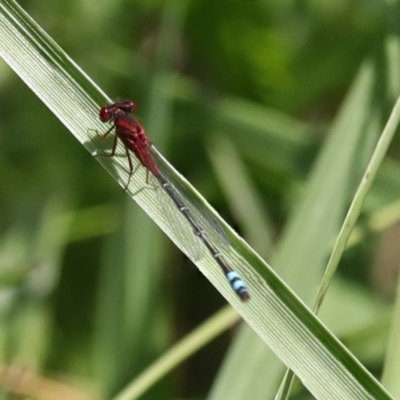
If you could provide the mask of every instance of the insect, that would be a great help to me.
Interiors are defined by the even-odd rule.
[[[198,223],[190,210],[185,204],[178,192],[169,182],[165,175],[160,169],[150,151],[152,146],[142,125],[132,114],[136,108],[136,104],[130,100],[110,104],[101,108],[99,113],[100,119],[103,123],[111,122],[112,126],[99,138],[104,140],[110,133],[114,131],[115,135],[112,149],[110,153],[98,155],[112,157],[115,155],[118,139],[121,140],[124,146],[129,165],[129,177],[124,189],[126,190],[134,171],[133,165],[130,152],[133,152],[139,161],[146,170],[147,174],[151,173],[174,203],[176,207],[189,223],[194,233],[202,242],[219,265],[233,289],[243,302],[250,298],[246,285],[237,272],[232,269],[216,246],[207,238],[206,233]]]

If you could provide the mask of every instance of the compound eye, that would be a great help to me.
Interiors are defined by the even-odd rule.
[[[101,108],[99,113],[100,119],[103,122],[107,122],[111,119],[111,115],[107,106],[105,106]]]
[[[133,101],[129,100],[128,100],[121,102],[121,109],[125,112],[130,113],[136,110],[136,105]]]

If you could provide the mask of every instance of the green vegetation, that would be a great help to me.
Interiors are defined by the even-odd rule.
[[[399,397],[397,344],[399,333],[395,295],[399,255],[396,225],[400,219],[400,171],[398,139],[392,140],[399,120],[400,68],[399,7],[396,1],[359,0],[292,2],[211,1],[31,2],[20,3],[26,12],[53,38],[53,43],[11,0],[0,0],[0,55],[7,63],[0,63],[0,177],[0,386],[4,399],[9,391],[27,398],[111,398],[122,400],[137,398],[273,399],[278,390],[288,364],[306,385],[295,380],[290,397],[332,399],[391,398],[300,302],[293,292],[312,309],[332,250],[328,293],[321,310],[321,320],[395,397]],[[92,154],[110,149],[112,141],[99,142],[95,131],[108,129],[98,121],[98,108],[109,100],[99,87],[115,100],[131,98],[139,105],[137,114],[157,147],[227,222],[227,226],[181,176],[170,170],[170,177],[209,219],[203,223],[212,232],[211,218],[218,221],[231,246],[215,233],[213,239],[248,282],[252,300],[243,305],[234,297],[213,261],[194,250],[196,241],[157,188],[142,189],[147,176],[142,168],[134,175],[128,197],[98,163],[124,186],[127,176],[126,158],[93,158],[78,141]],[[249,324],[241,323],[234,309],[222,309],[225,300],[191,263],[190,257]],[[235,234],[236,230],[268,262],[268,266]],[[154,220],[190,258],[185,257],[151,220]],[[352,202],[346,225],[341,226]],[[334,246],[340,230],[344,236]]]

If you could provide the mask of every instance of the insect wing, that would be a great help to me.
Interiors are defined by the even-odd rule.
[[[183,204],[187,207],[197,226],[203,230],[208,239],[222,251],[225,253],[230,251],[229,239],[224,230],[212,213],[211,209],[203,200],[193,193],[183,176],[178,180],[175,173],[169,172],[169,167],[160,153],[159,153],[153,145],[151,148],[151,154],[155,162],[162,173],[179,197]],[[193,255],[203,254],[204,248],[199,239],[193,234],[193,230],[190,226],[189,222],[181,215],[184,225],[184,231],[189,233],[191,237],[188,241],[193,249],[196,249]],[[168,199],[169,209],[171,206],[175,209],[173,214],[176,215],[176,208],[171,199]],[[185,239],[189,235],[185,234]],[[198,256],[194,258],[198,259]],[[182,226],[181,222],[179,225]]]

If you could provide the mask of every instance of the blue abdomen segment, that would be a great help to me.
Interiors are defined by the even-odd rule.
[[[230,271],[226,273],[227,278],[229,281],[232,287],[242,300],[245,301],[249,299],[250,297],[246,287],[245,283],[240,276],[236,271]]]

